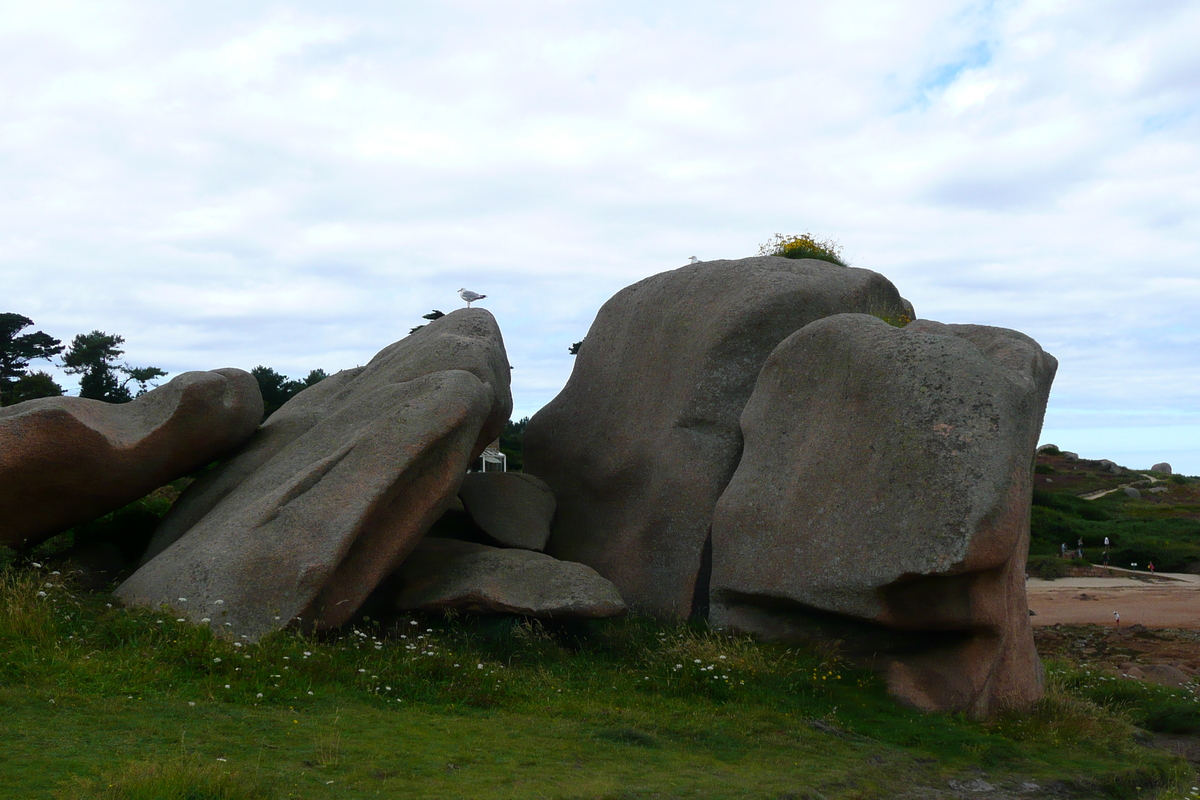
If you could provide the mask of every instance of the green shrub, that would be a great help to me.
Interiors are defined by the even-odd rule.
[[[1039,464],[1041,463],[1035,465],[1034,472],[1037,474],[1057,474],[1057,470],[1053,466],[1046,464]]]
[[[1026,571],[1030,576],[1046,580],[1051,580],[1068,575],[1069,567],[1067,561],[1059,556],[1050,556],[1041,555],[1037,556],[1030,556],[1027,562]]]
[[[772,239],[760,246],[758,255],[769,255],[795,259],[816,259],[843,266],[849,266],[841,257],[842,247],[833,240],[818,240],[810,232],[799,235],[776,234]]]

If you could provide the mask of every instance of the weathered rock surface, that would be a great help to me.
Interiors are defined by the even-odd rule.
[[[869,316],[847,314],[820,319],[791,336],[769,356],[741,420],[746,443],[738,469],[716,506],[712,537],[711,623],[774,637],[827,636],[844,640],[853,653],[876,657],[894,695],[924,710],[962,709],[981,715],[1007,705],[1026,706],[1042,694],[1042,679],[1027,612],[1023,575],[1028,542],[1033,456],[1057,362],[1028,337],[1005,329],[918,321],[900,330]]]
[[[556,506],[553,493],[544,481],[532,475],[521,473],[480,472],[467,474],[458,493],[466,511],[480,528],[496,541],[506,546],[538,551],[543,550],[549,537]]]
[[[485,309],[461,309],[430,324],[377,354],[367,366],[337,373],[302,392],[271,416],[241,452],[188,488],[157,530],[145,563],[117,592],[126,602],[155,606],[165,602],[195,620],[210,618],[220,630],[252,638],[296,620],[318,631],[347,621],[384,576],[394,570],[453,501],[469,462],[498,436],[511,411],[508,364],[497,323]]]
[[[76,397],[54,397],[28,401],[0,409],[0,544],[22,548],[119,508],[227,453],[251,436],[261,419],[263,406],[257,382],[251,374],[234,368],[184,373],[128,403],[114,404]]]
[[[1191,683],[1192,677],[1178,668],[1170,665],[1160,664],[1130,665],[1122,671],[1129,677],[1165,686],[1178,687]]]
[[[1141,495],[1140,491],[1133,487],[1124,487],[1123,492],[1126,496],[1132,499],[1140,499]]]
[[[628,610],[615,587],[592,569],[582,564],[560,561],[544,554],[522,549],[504,549],[450,539],[427,538],[422,540],[397,572],[395,608],[401,611],[417,610],[436,611],[451,609],[488,613],[508,613],[547,618],[604,618],[624,615]]]
[[[1103,459],[1097,462],[1099,466],[1099,471],[1106,474],[1119,475],[1123,473],[1122,468],[1113,461],[1105,459]]]
[[[1151,471],[1169,475],[1172,474],[1172,468],[1170,464],[1166,462],[1161,462],[1151,466]]]
[[[703,262],[648,278],[621,291],[602,307],[576,359],[572,375],[563,391],[531,420],[524,435],[525,470],[547,481],[559,504],[547,552],[562,559],[585,563],[613,582],[633,609],[663,617],[685,617],[705,608],[703,565],[713,507],[736,467],[743,443],[738,420],[766,357],[784,339],[811,321],[836,313],[858,311],[898,317],[907,311],[894,286],[880,274],[819,261],[763,257]]]

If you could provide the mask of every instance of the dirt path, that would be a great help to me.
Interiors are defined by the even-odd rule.
[[[1152,486],[1160,480],[1150,475],[1141,474],[1141,477],[1146,479],[1124,484],[1117,487],[1093,492],[1081,495],[1080,498],[1086,500],[1095,500],[1117,491],[1130,487],[1135,487],[1140,484],[1144,484],[1148,480]]]

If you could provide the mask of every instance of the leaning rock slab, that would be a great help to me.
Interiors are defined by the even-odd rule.
[[[450,539],[425,538],[398,571],[395,609],[402,611],[418,610],[437,611],[449,609],[487,613],[506,613],[545,618],[603,618],[621,616],[628,611],[614,585],[583,564],[560,561],[544,554],[520,549],[504,549]]]
[[[782,342],[767,361],[741,420],[746,444],[739,467],[717,506],[713,522],[711,623],[779,638],[816,636],[841,639],[852,652],[876,659],[896,697],[925,710],[965,710],[982,716],[1004,706],[1026,707],[1042,695],[1041,667],[1033,643],[1024,589],[1024,566],[1028,546],[1033,456],[1057,362],[1028,337],[1006,329],[918,321],[900,330],[866,315],[839,315],[816,321]]]
[[[234,368],[184,373],[128,403],[114,404],[76,397],[58,397],[33,400],[0,409],[0,544],[17,547],[30,546],[64,530],[117,509],[227,453],[252,435],[262,416],[262,401],[256,380],[248,373]]]
[[[763,257],[729,261],[704,262],[651,277],[620,291],[602,307],[577,356],[572,375],[563,391],[530,421],[524,435],[525,470],[547,481],[559,504],[547,553],[590,565],[615,584],[633,609],[658,616],[680,618],[705,611],[706,593],[702,567],[713,507],[736,468],[743,441],[737,422],[764,361],[781,341],[811,321],[836,313],[858,311],[898,318],[906,313],[904,302],[888,279],[873,272],[809,260]]]
[[[452,503],[468,464],[498,435],[510,413],[509,368],[499,330],[488,311],[465,308],[440,319],[382,351],[365,367],[338,373],[300,393],[274,414],[240,453],[189,488],[168,514],[151,544],[148,560],[117,592],[126,602],[154,606],[166,603],[195,620],[209,619],[218,630],[252,639],[295,621],[318,631],[348,620],[376,585],[402,562],[420,538]]]
[[[538,551],[543,550],[550,535],[556,505],[552,491],[544,482],[535,476],[523,473],[478,472],[467,475],[459,491],[465,510],[479,527],[497,542],[505,546]]]

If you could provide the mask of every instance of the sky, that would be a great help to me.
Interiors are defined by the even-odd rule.
[[[530,415],[558,394],[573,367],[568,345],[583,338],[602,302],[633,281],[701,259],[750,257],[776,233],[811,233],[840,243],[850,264],[887,275],[924,319],[1003,326],[1029,334],[1060,361],[1041,441],[1140,469],[1164,460],[1184,474],[1200,475],[1200,52],[1200,4],[1192,2],[761,2],[253,2],[0,1],[0,305],[64,341],[92,329],[122,335],[129,363],[179,371],[267,365],[293,377],[361,365],[436,309],[460,308],[459,286],[483,292],[503,331],[513,371],[514,418]]]

